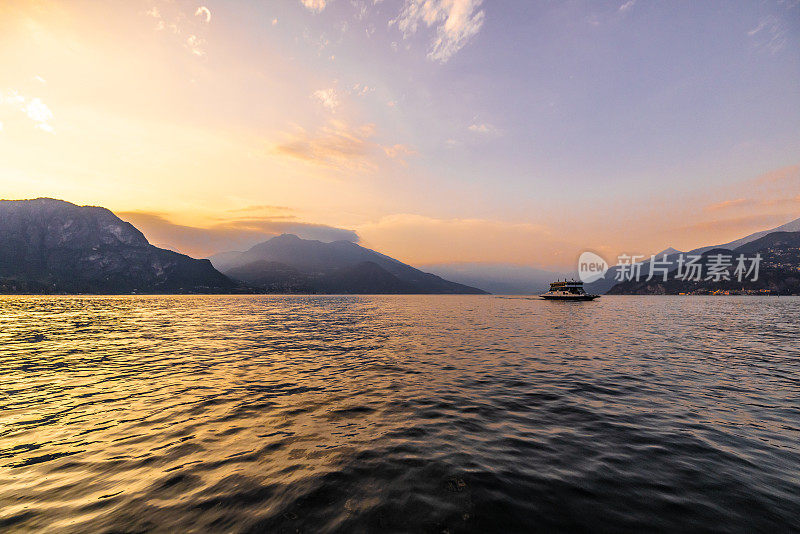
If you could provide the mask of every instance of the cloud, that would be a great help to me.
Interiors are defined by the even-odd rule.
[[[663,221],[663,226],[670,230],[661,232],[673,245],[682,250],[735,240],[745,235],[777,226],[800,216],[800,165],[793,165],[772,170],[714,191],[718,198],[710,197],[705,200],[688,201],[676,214],[683,210],[691,210],[670,222]]]
[[[203,47],[205,41],[193,34],[188,36],[185,42],[186,47],[191,51],[191,53],[197,56],[202,56],[206,53]]]
[[[38,98],[32,98],[24,109],[25,112],[31,120],[41,123],[45,123],[53,118],[53,114],[49,108]]]
[[[191,54],[199,57],[206,55],[205,39],[201,37],[207,30],[206,26],[211,20],[211,11],[205,6],[199,6],[193,14],[197,17],[203,17],[202,22],[192,21],[177,5],[165,3],[162,6],[163,12],[157,7],[153,7],[144,13],[156,21],[155,29],[158,31],[167,30],[175,36],[176,41],[180,42]]]
[[[205,17],[205,23],[209,23],[211,19],[211,13],[210,11],[207,7],[203,6],[199,6],[195,12],[195,16],[201,16]]]
[[[405,39],[416,33],[421,24],[427,27],[435,27],[436,33],[427,57],[434,61],[445,63],[462,48],[479,32],[484,22],[485,14],[483,10],[478,10],[483,0],[405,0],[404,7],[396,19],[390,21],[390,25],[395,24],[402,33]]]
[[[334,88],[324,89],[315,91],[312,95],[312,97],[319,101],[326,108],[333,112],[339,107],[340,103],[338,96]]]
[[[146,15],[156,20],[156,30],[160,31],[166,29],[166,24],[163,17],[160,12],[158,8],[154,6],[154,7],[145,12]],[[174,23],[170,26],[173,30],[173,33],[177,33],[177,27]]]
[[[375,127],[371,124],[367,124],[354,128],[342,121],[333,120],[313,134],[299,127],[289,140],[276,146],[275,151],[280,154],[292,157],[323,166],[353,168],[375,167],[368,160],[368,156],[379,146],[370,140],[374,135]]]
[[[252,205],[228,210],[228,212],[234,213],[241,212],[286,212],[291,211],[291,208],[285,206],[265,205]]]
[[[637,0],[629,0],[623,4],[619,7],[618,11],[623,12],[630,10],[636,3]]]
[[[319,13],[325,9],[328,0],[300,0],[301,4],[307,9],[315,13]]]
[[[373,171],[379,168],[379,164],[391,161],[406,166],[405,158],[416,153],[412,148],[402,144],[384,145],[374,141],[375,133],[375,125],[370,123],[357,126],[353,126],[342,120],[330,120],[327,124],[313,132],[309,132],[297,126],[293,132],[284,134],[287,139],[273,147],[273,153],[305,161],[312,164],[335,169],[354,171]]]
[[[759,176],[753,181],[757,184],[762,185],[785,184],[800,185],[800,165],[792,165],[773,170]]]
[[[363,97],[370,93],[375,91],[375,88],[357,83],[351,88],[353,89],[349,92],[352,94]]]
[[[406,159],[416,153],[415,149],[403,144],[383,145],[374,141],[375,131],[374,123],[354,127],[341,120],[332,120],[312,134],[301,128],[296,128],[294,133],[287,134],[288,140],[273,147],[274,152],[321,166],[352,171],[376,171],[382,163],[390,161],[407,167]]]
[[[55,117],[49,107],[38,97],[29,97],[21,94],[15,90],[8,90],[4,94],[0,94],[0,104],[23,113],[29,119],[35,123],[34,127],[43,131],[50,133],[54,133],[54,127],[48,122]]]
[[[738,199],[730,200],[726,200],[721,202],[709,205],[704,208],[707,211],[717,211],[730,208],[736,207],[740,207],[754,203],[753,199],[740,198]]]
[[[489,135],[496,135],[500,132],[496,127],[490,124],[486,123],[474,123],[468,127],[468,130],[474,133],[484,134]]]
[[[752,214],[735,217],[698,222],[690,225],[681,226],[676,228],[677,233],[686,232],[691,233],[702,232],[715,234],[725,236],[737,236],[741,237],[752,232],[767,229],[778,226],[787,222],[788,217],[784,214]]]
[[[156,212],[133,211],[115,213],[122,219],[132,223],[143,232],[151,243],[196,257],[207,257],[216,253],[234,250],[245,250],[272,237],[285,233],[293,233],[304,239],[314,239],[324,241],[346,240],[356,242],[360,241],[358,234],[352,230],[294,220],[277,219],[273,217],[234,218],[206,227],[182,225],[170,221],[166,214]]]
[[[772,55],[782,50],[787,45],[787,29],[783,21],[773,15],[769,15],[760,19],[759,24],[747,32],[748,37],[750,37],[755,47],[767,49]]]
[[[389,147],[383,147],[384,152],[389,158],[399,161],[403,166],[407,165],[406,160],[408,157],[416,154],[416,151],[405,145],[401,144],[396,144]]]

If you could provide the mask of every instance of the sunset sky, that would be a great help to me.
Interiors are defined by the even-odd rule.
[[[143,230],[151,241],[197,256],[246,247],[283,231],[320,239],[351,239],[412,264],[455,262],[511,263],[549,267],[573,265],[582,250],[594,250],[612,259],[620,252],[651,254],[670,246],[683,250],[726,241],[800,217],[800,0],[732,2],[424,0],[142,1],[0,1],[0,197],[10,200],[43,196],[108,207]]]

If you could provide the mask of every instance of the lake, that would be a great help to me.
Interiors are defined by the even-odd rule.
[[[125,532],[420,532],[699,531],[784,532],[800,530],[800,297],[605,297],[593,302],[558,302],[495,296],[164,296],[68,297],[0,296],[0,531]]]

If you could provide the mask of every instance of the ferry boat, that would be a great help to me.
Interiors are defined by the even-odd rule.
[[[583,281],[568,280],[564,281],[558,281],[550,284],[550,291],[539,296],[545,299],[552,300],[559,300],[582,301],[597,299],[600,295],[587,294],[583,288]]]

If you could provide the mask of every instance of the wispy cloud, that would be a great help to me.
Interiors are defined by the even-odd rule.
[[[624,12],[629,10],[634,7],[635,3],[636,4],[637,0],[628,0],[628,1],[622,4],[618,9],[620,12]]]
[[[768,50],[770,54],[774,54],[782,50],[787,45],[787,30],[782,20],[773,15],[769,15],[760,19],[759,24],[747,32],[748,37],[752,40],[753,44],[756,48],[762,48]]]
[[[315,13],[319,13],[325,9],[328,0],[300,0],[301,4],[307,9]]]
[[[739,236],[776,226],[787,222],[787,216],[780,214],[748,214],[735,217],[698,222],[693,224],[677,227],[675,231],[679,233],[686,232],[703,232],[714,233],[725,236]]]
[[[205,40],[200,38],[193,34],[192,34],[187,37],[185,43],[186,47],[190,50],[191,53],[197,56],[202,56],[206,53],[204,47]]]
[[[753,199],[739,198],[737,199],[727,200],[709,205],[704,208],[707,211],[718,211],[731,208],[740,207],[750,204],[754,203]]]
[[[312,95],[313,98],[321,103],[324,107],[334,113],[339,106],[340,102],[336,90],[332,88],[327,89],[316,90]]]
[[[24,108],[26,113],[30,119],[40,123],[45,123],[53,118],[53,114],[49,108],[38,98],[32,98]]]
[[[0,105],[8,110],[8,112],[15,114],[21,112],[29,119],[35,123],[34,127],[43,131],[50,133],[56,132],[50,122],[54,117],[53,113],[47,105],[38,97],[31,97],[23,95],[15,90],[8,90],[0,94]]]
[[[757,184],[780,184],[787,185],[789,184],[800,185],[800,165],[792,165],[770,171],[759,176],[753,181]]]
[[[354,168],[374,167],[366,158],[376,146],[371,140],[375,131],[374,125],[368,124],[353,128],[343,121],[333,120],[313,134],[301,128],[297,129],[286,142],[280,144],[275,147],[277,153],[320,165],[333,167]]]
[[[486,135],[497,135],[500,133],[499,129],[492,125],[487,123],[472,123],[468,128],[469,131],[474,133]]]
[[[421,24],[427,27],[435,27],[436,33],[427,57],[433,61],[446,62],[467,44],[480,30],[484,22],[485,14],[483,10],[478,10],[483,0],[406,0],[403,9],[397,18],[389,22],[390,25],[395,24],[406,39],[416,32]]]
[[[211,21],[211,11],[205,6],[198,7],[194,13],[195,17],[201,17],[202,22],[193,20],[176,5],[168,4],[162,4],[163,11],[154,5],[144,13],[155,21],[155,30],[173,34],[191,54],[199,57],[206,54],[205,40],[201,35],[207,31],[205,27]]]
[[[400,144],[396,144],[389,147],[382,147],[385,153],[389,158],[399,161],[403,166],[407,165],[406,159],[410,156],[416,155],[416,151],[412,149],[406,145]]]
[[[406,166],[406,158],[416,153],[410,146],[399,144],[385,146],[373,140],[376,134],[374,123],[354,127],[342,120],[330,120],[327,124],[313,133],[298,127],[291,134],[287,134],[287,140],[274,146],[275,153],[308,162],[320,166],[353,171],[373,171],[380,167],[381,159],[385,163],[390,160]]]
[[[286,206],[266,205],[261,204],[259,205],[251,205],[238,208],[229,209],[228,212],[236,213],[243,212],[267,212],[271,213],[276,212],[280,212],[282,213],[291,211],[291,208]]]
[[[364,84],[364,85],[357,83],[352,87],[351,93],[359,96],[365,96],[370,93],[374,92],[375,88]]]
[[[209,23],[211,19],[211,13],[210,11],[207,7],[203,6],[199,6],[195,12],[195,16],[201,16],[205,18],[205,23]]]

